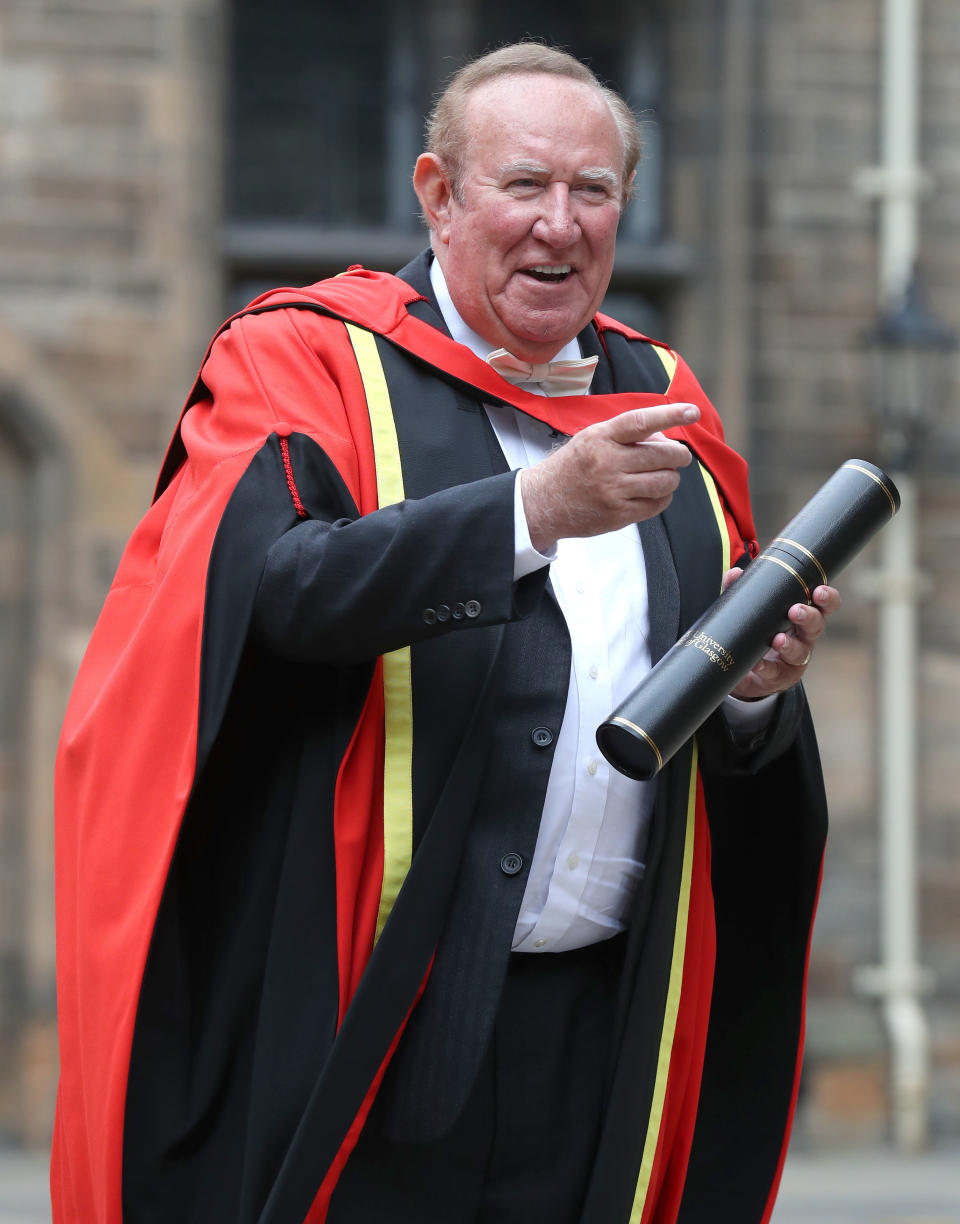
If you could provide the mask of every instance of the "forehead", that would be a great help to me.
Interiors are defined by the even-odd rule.
[[[498,164],[537,159],[550,167],[559,161],[577,163],[581,166],[608,167],[621,175],[624,155],[621,135],[608,105],[598,90],[584,82],[548,74],[518,74],[497,78],[481,85],[469,95],[465,109],[466,161],[478,169],[493,170]]]

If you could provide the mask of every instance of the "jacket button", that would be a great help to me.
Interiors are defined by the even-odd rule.
[[[501,869],[506,876],[513,876],[519,873],[523,866],[523,861],[521,856],[515,852],[511,852],[504,855],[501,860],[500,865]]]
[[[553,733],[548,727],[537,727],[532,731],[531,736],[532,741],[538,748],[544,748],[550,745],[553,741]]]
[[[451,613],[453,619],[460,620],[464,618],[465,612],[465,605],[461,602],[457,602],[452,606]]]
[[[481,605],[477,600],[470,600],[465,603],[464,608],[467,617],[472,618],[476,618],[482,610]]]
[[[451,617],[451,611],[448,605],[440,604],[436,610],[436,619],[440,622],[447,622]]]
[[[423,621],[428,625],[434,625],[437,621],[437,613],[435,609],[428,607],[423,610],[422,615]]]

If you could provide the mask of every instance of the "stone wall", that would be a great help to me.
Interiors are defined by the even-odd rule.
[[[0,968],[0,1134],[42,1142],[49,1131],[56,1068],[52,910],[52,755],[71,679],[126,536],[149,499],[157,463],[220,307],[219,218],[224,24],[219,0],[14,0],[0,8],[0,468],[0,546],[4,563],[0,608],[4,630],[0,676],[6,699],[0,737],[0,848],[4,863]]]
[[[225,0],[11,0],[0,8],[0,681],[0,855],[0,1134],[43,1142],[49,1128],[55,1069],[52,915],[51,757],[70,680],[127,533],[149,497],[160,454],[222,303],[219,245],[226,18]],[[662,295],[668,330],[721,407],[732,438],[751,458],[760,533],[766,539],[844,457],[875,454],[868,364],[861,344],[877,304],[876,205],[854,188],[855,173],[878,158],[880,0],[673,0],[660,6],[668,32],[667,94],[663,108],[669,236],[692,250],[694,274],[682,289]],[[886,1127],[885,1041],[875,1004],[853,993],[852,971],[878,957],[875,608],[863,589],[872,554],[843,578],[846,602],[808,684],[823,745],[834,822],[811,965],[811,1022],[802,1129],[812,1139],[881,1135]],[[930,1004],[935,1060],[933,1115],[937,1133],[960,1133],[960,806],[955,765],[960,703],[960,451],[954,367],[923,459],[921,561],[933,584],[922,610],[919,737],[923,766],[921,834],[923,960],[937,975]],[[920,266],[929,305],[941,321],[960,332],[960,9],[955,0],[924,0],[923,161],[933,185],[923,204]]]
[[[879,159],[880,4],[872,0],[811,0],[791,6],[770,0],[684,0],[672,5],[669,128],[671,192],[668,208],[680,238],[697,248],[701,274],[675,302],[674,336],[723,410],[750,459],[759,531],[768,540],[840,461],[855,455],[880,458],[871,411],[871,374],[863,339],[877,312],[877,205],[857,188],[858,172]],[[804,1126],[815,1139],[857,1138],[887,1133],[886,1040],[876,1004],[854,993],[853,970],[878,962],[878,834],[876,792],[876,608],[866,592],[874,548],[841,578],[846,603],[811,671],[808,683],[824,754],[833,824],[812,954]],[[956,745],[960,731],[960,587],[957,366],[954,360],[933,413],[920,467],[921,563],[931,587],[921,606],[917,736],[921,753],[920,822],[922,962],[934,971],[936,984],[928,1002],[933,1044],[933,1121],[937,1133],[960,1133],[960,800],[956,783]],[[922,202],[919,269],[929,307],[941,322],[960,333],[960,76],[957,72],[960,10],[952,0],[924,0],[921,162],[931,176],[931,190]]]

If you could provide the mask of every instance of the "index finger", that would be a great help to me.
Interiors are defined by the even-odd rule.
[[[835,611],[842,605],[842,599],[839,591],[831,586],[823,585],[815,589],[813,593],[813,602],[825,616]]]
[[[689,403],[681,403],[652,406],[630,410],[611,419],[608,423],[611,438],[615,441],[624,444],[638,443],[646,440],[656,433],[669,428],[693,423],[700,418],[700,410],[696,405]]]

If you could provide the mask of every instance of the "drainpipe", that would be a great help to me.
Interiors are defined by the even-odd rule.
[[[918,524],[916,479],[908,470],[891,472],[901,496],[901,510],[882,533],[880,571],[874,576],[878,601],[879,795],[881,842],[881,930],[882,966],[860,968],[854,979],[860,991],[881,998],[889,1045],[893,1132],[898,1149],[914,1153],[927,1145],[929,1098],[929,1034],[920,999],[929,987],[929,974],[919,964],[916,812],[917,808],[916,746],[917,604],[925,586],[924,577],[915,570]]]
[[[917,552],[917,488],[910,462],[905,459],[890,472],[902,496],[901,510],[882,534],[880,570],[874,576],[878,602],[879,703],[879,787],[881,846],[881,967],[863,967],[855,974],[855,985],[864,992],[881,998],[890,1047],[890,1084],[895,1142],[902,1151],[918,1151],[927,1142],[929,1103],[929,1034],[920,998],[929,985],[918,956],[916,723],[917,605],[924,584],[914,565]],[[914,271],[918,244],[918,198],[927,185],[918,163],[919,56],[920,0],[884,0],[882,103],[882,165],[860,173],[854,186],[879,199],[879,301],[881,314],[894,312],[903,302]]]

